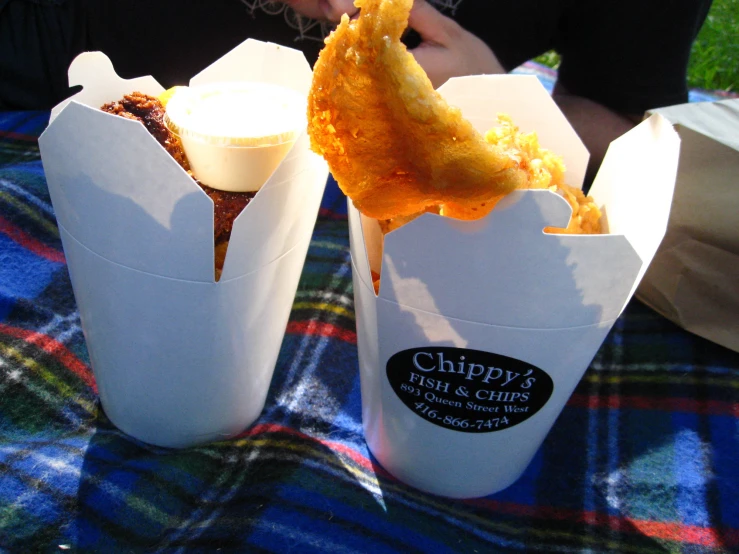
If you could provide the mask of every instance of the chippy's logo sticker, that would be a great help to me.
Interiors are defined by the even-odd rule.
[[[387,362],[387,377],[393,389],[403,403],[421,417],[441,427],[469,433],[479,433],[499,431],[516,425],[531,417],[543,407],[552,395],[553,382],[550,376],[541,369],[516,359],[483,351],[446,347],[433,347],[429,346],[402,351],[393,355]]]

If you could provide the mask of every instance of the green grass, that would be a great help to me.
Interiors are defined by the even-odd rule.
[[[739,0],[714,0],[706,20],[693,47],[688,72],[688,82],[691,87],[716,90],[739,92]]]
[[[711,90],[721,90],[739,93],[739,0],[714,0],[706,20],[693,46],[688,71],[688,83],[690,87]],[[535,58],[537,62],[552,68],[557,68],[560,60],[559,55],[552,51]]]

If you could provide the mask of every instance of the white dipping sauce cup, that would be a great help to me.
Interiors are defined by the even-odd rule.
[[[212,188],[235,192],[258,191],[282,161],[306,126],[306,99],[295,90],[277,85],[257,82],[213,83],[212,84],[178,90],[166,105],[166,124],[179,137],[193,172],[199,181]]]

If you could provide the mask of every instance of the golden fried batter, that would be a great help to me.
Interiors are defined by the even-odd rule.
[[[436,92],[422,69],[399,40],[406,26],[413,0],[356,0],[355,5],[361,9],[359,18],[352,21],[346,16],[327,40],[314,69],[314,78],[308,104],[309,132],[313,149],[327,160],[331,171],[342,189],[362,214],[379,220],[383,233],[390,232],[428,211],[468,221],[486,216],[504,195],[517,188],[547,188],[563,196],[573,208],[573,217],[567,229],[548,228],[550,232],[584,233],[600,232],[600,210],[578,190],[564,184],[564,165],[561,158],[540,147],[535,133],[521,134],[508,116],[499,115],[499,125],[483,136]]]
[[[518,159],[519,166],[527,172],[527,185],[519,188],[540,189],[547,189],[560,195],[569,203],[572,209],[572,216],[567,229],[547,228],[547,232],[575,234],[592,234],[601,232],[600,220],[601,212],[590,197],[586,197],[580,189],[566,185],[564,181],[565,167],[562,158],[540,147],[536,133],[520,133],[509,116],[498,114],[499,126],[489,130],[485,136],[486,140],[503,148]],[[483,210],[487,213],[492,207]]]
[[[517,188],[547,189],[560,195],[569,203],[572,209],[572,217],[566,229],[548,227],[545,231],[553,233],[582,234],[601,234],[601,212],[591,197],[585,196],[581,190],[564,183],[565,168],[562,158],[540,147],[536,133],[520,133],[509,116],[499,113],[498,120],[499,125],[489,130],[484,137],[486,141],[503,149],[512,157],[516,159],[519,166],[528,175],[525,183]],[[469,204],[463,206],[450,202],[428,211],[455,218],[471,220],[482,217],[491,211],[500,199],[496,198],[489,202],[477,205]],[[400,227],[424,213],[425,212],[379,221],[383,235]]]
[[[456,202],[461,206],[478,205],[498,198],[525,183],[526,174],[519,169],[514,159],[501,149],[488,143],[461,114],[458,109],[450,107],[434,89],[426,74],[399,40],[407,24],[413,0],[357,0],[356,4],[361,10],[359,18],[352,21],[345,15],[338,27],[328,38],[314,69],[313,85],[309,97],[309,130],[313,149],[327,159],[331,170],[342,189],[365,215],[378,219],[388,219],[420,213],[448,202]]]

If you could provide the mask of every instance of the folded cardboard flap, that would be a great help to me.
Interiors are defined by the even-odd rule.
[[[101,52],[84,52],[76,57],[72,62],[68,71],[69,83],[70,87],[83,86],[82,90],[60,103],[51,110],[50,123],[54,121],[59,114],[70,102],[74,101],[89,106],[98,108],[108,102],[115,101],[132,92],[137,91],[157,97],[164,89],[152,76],[145,76],[132,79],[124,79],[118,76],[109,58]]]
[[[229,247],[221,279],[225,281],[250,272],[267,265],[294,248],[306,233],[311,236],[317,213],[303,214],[312,207],[318,208],[328,176],[326,162],[319,156],[310,151],[310,139],[305,131],[298,139],[287,156],[250,203],[234,221],[230,244],[240,245],[234,250]]]
[[[636,294],[638,298],[667,318],[691,332],[739,352],[739,237],[736,220],[736,207],[739,202],[737,175],[739,166],[739,99],[710,103],[687,104],[654,110],[674,121],[682,142],[682,147],[673,203],[666,235]]]
[[[69,103],[39,139],[45,172],[58,223],[77,241],[98,255],[123,266],[166,277],[205,282],[213,281],[213,204],[203,191],[139,122],[109,114],[73,101]]]
[[[119,78],[105,54],[94,52],[81,54],[70,66],[70,83],[83,85],[83,90],[53,109],[53,120],[40,139],[47,179],[59,222],[75,239],[97,254],[116,263],[145,272],[172,278],[204,282],[214,282],[213,202],[143,127],[140,123],[100,111],[100,106],[135,91],[157,95],[164,89],[151,77],[128,80]],[[308,227],[315,223],[315,213],[306,213],[307,206],[317,206],[327,177],[326,163],[310,150],[309,137],[304,132],[255,197],[235,221],[221,280],[231,279],[253,272],[277,260],[297,245]],[[247,40],[193,78],[192,84],[203,84],[229,80],[258,81],[275,83],[308,94],[313,72],[301,52],[270,43]]]
[[[302,52],[273,43],[259,41],[249,38],[189,80],[192,87],[211,83],[227,81],[258,81],[267,82],[293,89],[307,97],[312,82],[312,70]]]
[[[632,278],[632,289],[624,300],[623,308],[633,294],[652,260],[663,238],[668,222],[675,184],[680,148],[680,138],[666,119],[656,114],[612,142],[592,186],[590,193],[603,212],[609,233],[624,235],[643,262],[640,271]]]
[[[485,219],[467,223],[428,213],[385,237],[380,298],[427,312],[440,314],[457,319],[503,326],[538,328],[562,328],[586,326],[617,318],[642,262],[624,237],[616,235],[596,236],[553,235],[542,232],[545,226],[565,227],[571,212],[566,201],[554,193],[544,190],[520,190],[507,195]],[[424,243],[431,245],[428,249],[416,247]]]

